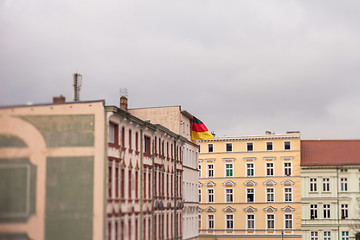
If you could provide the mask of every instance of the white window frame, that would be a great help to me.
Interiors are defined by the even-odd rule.
[[[227,158],[222,160],[224,160],[224,177],[225,177],[229,178],[234,177],[234,159],[229,159]],[[232,174],[231,176],[227,176],[227,164],[231,164],[232,166],[231,170]]]
[[[331,240],[331,231],[325,231],[323,232],[324,238],[324,240]]]
[[[310,204],[310,219],[312,219],[312,212],[314,214],[314,218],[313,219],[318,219],[318,209],[317,204]]]
[[[341,240],[349,240],[350,239],[349,236],[349,231],[342,231]]]
[[[275,166],[274,161],[268,161],[270,160],[266,161],[265,162],[265,176],[269,177],[271,176],[275,176]],[[272,172],[272,175],[269,175],[268,172],[269,168]],[[268,167],[267,163],[268,164],[272,164],[272,167]]]
[[[207,227],[208,231],[213,231],[214,233],[215,227],[215,215],[212,213],[208,213],[207,216]],[[212,226],[213,225],[211,229],[210,226],[210,221],[209,217],[212,216],[212,224],[213,222]]]
[[[309,192],[317,192],[317,178],[310,178],[309,181],[310,182],[309,187]]]
[[[213,153],[214,151],[214,144],[210,143],[208,144],[207,145],[207,152],[209,153]],[[210,151],[210,145],[212,147],[212,151]]]
[[[319,240],[319,235],[317,231],[311,231],[310,234],[310,240]]]
[[[323,186],[322,191],[325,192],[330,192],[330,178],[324,178],[322,179],[323,183]]]
[[[214,162],[207,162],[207,173],[206,171],[207,178],[213,178],[214,176]],[[210,176],[210,170],[209,166],[212,166],[212,176]]]
[[[245,164],[245,169],[246,173],[245,173],[246,175],[244,176],[249,177],[255,177],[255,162],[253,161],[246,161]],[[252,168],[248,168],[248,164],[252,164],[253,167]],[[248,170],[252,170],[252,175],[249,175],[249,174]]]
[[[285,198],[283,198],[284,202],[293,202],[293,190],[292,186],[284,186],[283,189],[284,193],[283,197]],[[290,193],[291,201],[288,201],[286,195],[289,195]],[[286,189],[290,189],[291,192],[289,193],[286,192]]]
[[[285,151],[291,151],[291,141],[284,141],[284,146],[283,144],[284,150]],[[290,148],[288,149],[286,149],[286,143],[289,143]]]
[[[233,152],[233,144],[231,143],[225,143],[225,152]],[[229,146],[227,145],[231,146],[231,151],[228,151],[227,147]]]
[[[198,188],[198,198],[200,204],[202,201],[202,189],[200,188]]]
[[[225,216],[225,232],[227,235],[227,231],[233,231],[234,229],[234,214],[232,213],[226,213]],[[228,223],[227,225],[228,221],[227,216],[228,218],[228,216],[232,216],[232,228],[228,228]]]
[[[255,212],[248,213],[247,211],[246,216],[246,226],[247,234],[255,234],[256,223],[255,218],[256,218],[255,213]],[[253,228],[249,228],[249,219],[248,215],[249,216],[252,215],[254,217],[252,221],[253,223]],[[253,233],[248,233],[248,231],[253,231]]]
[[[247,142],[246,145],[246,151],[249,152],[254,152],[254,143],[252,142]],[[250,143],[252,146],[252,150],[249,150]]]
[[[331,204],[323,204],[323,219],[330,219],[331,215],[331,209],[330,211],[331,207]]]
[[[283,162],[283,176],[288,177],[293,176],[293,167],[292,169],[293,164],[292,163],[293,157],[284,157],[282,158]],[[290,170],[290,175],[286,175],[285,173],[287,168],[288,169],[289,167],[285,167],[285,164],[287,164],[290,163]]]
[[[340,178],[340,191],[343,192],[348,192],[348,183],[347,178],[343,177],[345,178]]]
[[[274,145],[272,141],[267,141],[269,142],[265,142],[265,150],[268,151],[273,151],[274,149]],[[271,150],[268,150],[268,143],[271,144]]]
[[[207,203],[214,203],[215,201],[215,192],[214,188],[207,188]],[[212,190],[212,201],[210,202],[209,200],[211,199],[209,198],[211,194],[210,195],[209,190]]]
[[[255,203],[255,187],[253,186],[251,187],[247,186],[246,189],[246,202],[249,203]],[[249,201],[248,196],[248,190],[252,190],[253,196],[253,201],[251,202]]]
[[[340,216],[341,214],[341,219],[348,219],[349,217],[349,211],[348,204],[341,204],[341,212]]]
[[[290,213],[284,213],[284,230],[286,231],[290,231],[292,232],[294,228],[293,229],[294,225],[293,214],[292,212]],[[291,228],[286,228],[286,224],[288,220],[287,218],[286,220],[286,215],[290,215],[291,217]]]
[[[275,228],[276,224],[275,219],[275,213],[273,212],[266,212],[266,219],[265,217],[266,225],[265,223],[266,227],[266,234],[275,234]],[[268,216],[270,215],[274,216],[273,221],[272,219],[274,227],[273,228],[269,228],[269,221]],[[271,231],[274,233],[269,233],[269,231]]]
[[[265,191],[266,201],[267,203],[271,202],[275,202],[275,187],[273,186],[266,186],[265,189],[266,193]],[[268,200],[269,192],[268,194],[268,189],[272,189],[274,191],[269,195],[272,195],[273,200],[271,201]]]
[[[198,165],[198,169],[199,173],[198,177],[201,178],[202,174],[202,167],[200,162]]]
[[[225,193],[225,203],[233,203],[234,201],[234,188],[232,187],[225,187],[224,191]],[[232,201],[228,201],[228,195],[231,195]],[[227,190],[231,190],[231,194],[228,194]]]

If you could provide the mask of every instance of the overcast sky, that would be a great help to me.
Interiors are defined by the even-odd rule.
[[[145,0],[0,0],[0,106],[30,103],[50,103],[53,97],[62,94],[70,101],[72,100],[72,73],[77,72],[83,74],[83,84],[80,95],[81,100],[105,99],[107,105],[119,105],[119,88],[127,88],[130,108],[178,105],[199,118],[218,136],[261,135],[266,129],[280,134],[290,130],[300,130],[303,139],[359,139],[360,133],[360,1],[318,0],[217,0],[167,0],[163,1]]]

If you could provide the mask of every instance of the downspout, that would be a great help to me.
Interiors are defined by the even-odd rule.
[[[140,129],[140,190],[140,223],[139,221],[140,229],[140,239],[144,239],[145,235],[144,237],[143,227],[144,229],[143,222],[144,217],[143,214],[143,203],[144,199],[143,198],[145,189],[144,188],[144,176],[143,157],[143,131],[144,130]]]
[[[151,214],[152,224],[151,239],[154,240],[155,240],[155,231],[156,227],[155,218],[155,212],[154,208],[155,198],[155,189],[156,187],[154,183],[155,183],[155,156],[154,151],[155,153],[154,144],[154,138],[153,136],[152,143],[152,185],[151,183],[152,187],[151,206]]]
[[[175,239],[178,239],[177,228],[177,204],[176,206],[177,202],[177,156],[176,145],[176,141],[174,141],[174,194],[175,192],[174,201],[174,235]]]
[[[339,212],[339,180],[338,182],[339,176],[339,169],[340,168],[336,167],[336,172],[337,174],[336,179],[337,199],[337,216],[336,214],[337,218],[338,232],[338,239],[341,239],[340,232],[340,227]]]

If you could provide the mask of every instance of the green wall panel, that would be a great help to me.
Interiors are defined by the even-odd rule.
[[[7,135],[1,134],[0,137],[0,148],[22,148],[26,147],[26,143],[25,145],[24,141],[17,137],[12,135]]]
[[[35,213],[36,175],[36,167],[30,163],[30,159],[25,158],[19,159],[0,159],[0,222],[25,222],[31,214]]]
[[[64,158],[47,158],[47,165],[46,198],[45,240],[69,240],[92,239],[93,209],[93,157],[72,157]]]
[[[44,138],[46,143],[48,147],[67,147],[90,146],[94,146],[94,115],[38,115],[36,116],[17,116],[20,118],[28,122],[37,128],[41,133]]]

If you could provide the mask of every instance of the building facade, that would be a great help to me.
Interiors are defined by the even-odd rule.
[[[198,220],[198,200],[197,196],[198,182],[198,171],[197,167],[198,155],[198,145],[191,141],[191,135],[192,115],[186,111],[181,110],[181,106],[172,106],[168,107],[161,107],[145,108],[129,109],[128,111],[132,114],[140,118],[155,124],[161,124],[173,132],[187,139],[182,149],[182,177],[183,208],[182,215],[182,239],[197,239],[198,235],[198,230],[197,226]]]
[[[301,196],[300,159],[300,132],[290,132],[281,135],[267,132],[266,135],[258,136],[230,137],[216,137],[210,140],[200,141],[199,170],[200,184],[198,197],[200,202],[199,225],[199,239],[226,239],[230,238],[239,239],[301,239]]]
[[[49,239],[104,239],[106,226],[104,224],[105,214],[104,210],[105,200],[104,196],[105,188],[105,164],[104,160],[105,148],[104,141],[105,135],[104,101],[87,102],[36,105],[26,106],[6,107],[0,108],[0,239],[34,239],[38,240]]]
[[[301,166],[302,182],[302,218],[303,240],[321,240],[355,240],[360,231],[360,140],[301,140],[302,156]]]

